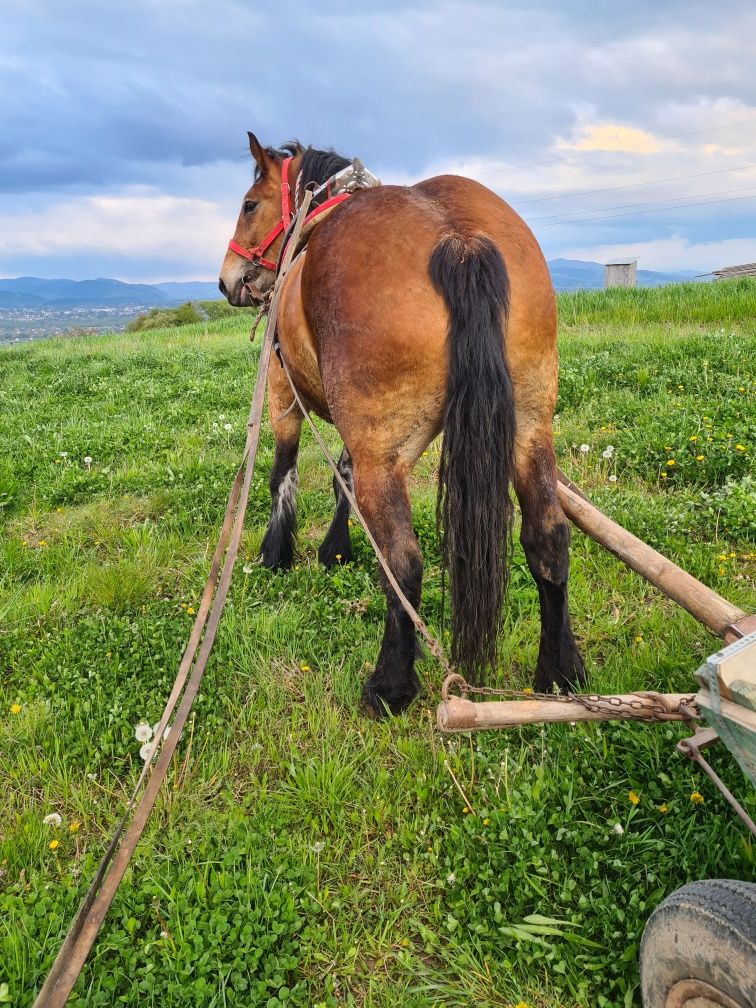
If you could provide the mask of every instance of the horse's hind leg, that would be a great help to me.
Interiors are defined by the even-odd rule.
[[[571,629],[567,601],[567,585],[569,565],[569,525],[558,501],[556,486],[556,469],[550,430],[544,431],[523,444],[518,440],[516,447],[516,489],[522,513],[521,539],[529,568],[538,588],[541,613],[541,638],[535,678],[536,689],[549,692],[554,684],[562,691],[585,682],[585,670]]]
[[[298,485],[297,460],[302,420],[302,415],[297,406],[290,410],[292,395],[282,370],[274,363],[270,369],[268,379],[268,395],[269,413],[275,441],[275,455],[269,481],[272,505],[268,526],[260,549],[263,565],[271,569],[286,569],[292,566],[296,542],[296,494]]]
[[[333,519],[324,540],[319,549],[318,554],[319,561],[328,568],[338,563],[346,563],[352,560],[352,547],[348,523],[350,510],[350,505],[339,483],[334,476],[333,483],[333,488],[336,501],[336,507]],[[338,462],[338,470],[346,483],[352,490],[352,463],[348,451],[344,447]]]
[[[380,466],[354,459],[354,486],[357,503],[403,593],[415,608],[419,608],[422,580],[422,556],[412,527],[410,502],[406,482],[406,471],[396,466]],[[363,703],[369,711],[380,716],[385,715],[387,708],[396,715],[409,704],[419,691],[419,684],[414,669],[416,651],[414,626],[379,566],[382,585],[387,599],[384,634],[375,670],[365,684],[362,695]]]

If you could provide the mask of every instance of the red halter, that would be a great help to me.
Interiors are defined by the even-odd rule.
[[[267,269],[275,271],[277,267],[276,263],[268,259],[263,258],[263,254],[281,233],[289,227],[294,215],[290,206],[290,187],[288,179],[288,170],[293,157],[288,157],[283,160],[281,167],[281,219],[262,240],[259,244],[247,250],[233,240],[229,240],[229,249],[248,260]]]

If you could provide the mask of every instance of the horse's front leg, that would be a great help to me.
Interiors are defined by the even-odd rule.
[[[319,561],[328,568],[336,564],[350,562],[352,558],[352,547],[349,526],[350,505],[338,481],[333,477],[333,488],[336,501],[335,513],[328,531],[319,549],[318,554]],[[339,472],[349,488],[353,490],[352,477],[352,463],[347,449],[343,448],[338,464]]]
[[[274,358],[268,376],[268,402],[270,419],[275,441],[275,455],[269,481],[272,505],[269,523],[260,549],[263,565],[271,569],[289,569],[293,562],[296,543],[296,496],[298,484],[297,461],[302,421],[302,415],[296,404],[291,408],[293,395],[283,372]]]

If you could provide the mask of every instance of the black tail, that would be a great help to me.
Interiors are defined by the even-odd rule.
[[[509,489],[513,463],[515,419],[512,385],[504,353],[504,335],[509,305],[509,281],[503,258],[493,242],[482,236],[451,235],[441,239],[430,257],[430,275],[437,290],[444,296],[449,312],[449,373],[437,502],[437,515],[442,561],[450,576],[452,619],[452,662],[473,681],[496,661],[498,632],[506,585],[512,513]]]

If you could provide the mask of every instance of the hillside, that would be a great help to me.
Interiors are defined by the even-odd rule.
[[[355,527],[353,563],[325,572],[315,556],[334,509],[330,475],[306,432],[300,450],[299,551],[294,570],[274,575],[255,562],[269,510],[270,432],[265,427],[240,555],[209,669],[167,782],[71,1003],[77,1008],[98,1004],[402,1008],[597,1008],[639,1006],[637,953],[644,920],[666,894],[694,877],[753,878],[756,852],[742,826],[701,771],[674,750],[684,730],[677,725],[583,724],[444,737],[433,728],[442,672],[427,654],[417,665],[425,693],[406,715],[381,724],[366,720],[357,709],[361,681],[374,662],[383,628],[384,601],[371,548]],[[135,729],[157,722],[189,632],[242,446],[259,345],[248,342],[249,316],[238,314],[175,328],[0,347],[0,759],[6,786],[0,845],[0,983],[9,1004],[29,1008],[142,765]],[[710,285],[560,296],[560,392],[555,437],[559,464],[606,512],[742,608],[753,609],[756,556],[754,449],[756,445],[756,280]],[[690,691],[695,670],[719,642],[579,532],[573,533],[570,605],[593,692]],[[540,636],[537,594],[515,535],[500,667],[487,685],[529,688]],[[435,634],[445,635],[435,517],[438,442],[418,462],[412,481],[413,521],[425,560],[422,614]],[[756,796],[726,750],[712,746],[706,756],[754,817]],[[333,429],[320,424],[332,449],[340,447]]]
[[[156,306],[176,304],[187,300],[214,298],[218,295],[217,284],[191,282],[183,283],[171,282],[156,284],[135,284],[106,278],[78,281],[66,279],[47,279],[35,277],[21,277],[13,279],[0,279],[0,307],[83,307]]]

